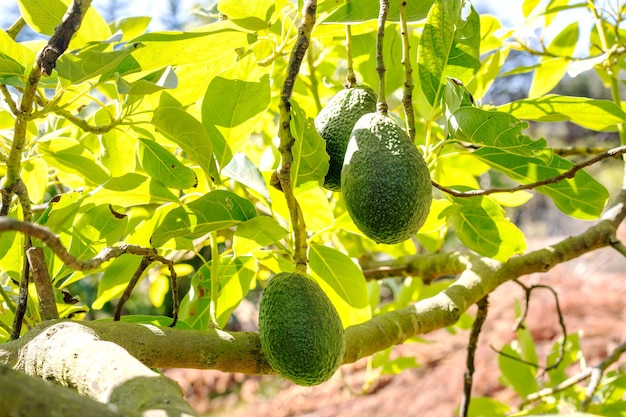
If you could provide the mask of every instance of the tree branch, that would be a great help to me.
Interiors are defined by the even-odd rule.
[[[407,131],[411,141],[415,140],[416,133],[415,122],[415,116],[412,101],[413,98],[412,93],[414,88],[413,81],[413,71],[410,56],[410,39],[408,29],[406,12],[407,2],[403,0],[400,3],[400,22],[402,41],[402,58],[401,62],[404,67],[405,73],[404,87],[402,101],[406,118]]]
[[[125,410],[129,410],[145,416],[175,415],[180,416],[191,416],[195,414],[189,405],[184,401],[180,387],[173,381],[153,371],[130,355],[128,351],[116,344],[102,340],[92,329],[79,323],[68,321],[54,321],[42,324],[37,331],[30,332],[15,343],[20,345],[19,354],[4,358],[0,351],[0,361],[30,376],[36,376],[61,385],[73,388],[80,394],[97,401],[114,404]],[[95,354],[99,360],[93,361]]]
[[[621,146],[604,152],[588,160],[573,166],[568,170],[557,176],[511,188],[496,188],[484,190],[472,190],[464,192],[448,188],[432,181],[433,186],[446,193],[456,197],[473,197],[487,195],[497,193],[512,192],[533,189],[542,186],[557,183],[566,179],[573,178],[577,172],[584,168],[609,158],[617,157],[626,153],[626,146]]]
[[[73,36],[79,29],[84,16],[91,4],[92,0],[73,0],[68,9],[59,26],[57,26],[53,35],[37,57],[37,64],[43,76],[49,76],[56,65],[56,61],[66,50]]]
[[[28,376],[21,372],[15,371],[4,365],[0,365],[0,390],[2,394],[0,398],[0,417],[24,416],[55,417],[61,416],[68,417],[139,417],[139,413],[124,410],[120,410],[113,406],[100,403],[84,397],[72,390],[34,377]]]

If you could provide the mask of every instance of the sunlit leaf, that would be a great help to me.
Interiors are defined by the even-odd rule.
[[[87,182],[98,185],[104,183],[110,178],[108,173],[97,163],[95,158],[81,143],[74,139],[63,137],[57,137],[49,141],[39,143],[38,147],[44,158],[48,164],[82,176]]]
[[[266,29],[270,26],[269,22],[271,16],[275,9],[275,4],[274,0],[262,0],[251,2],[244,2],[236,0],[219,0],[217,6],[220,12],[228,17],[229,20],[242,27],[253,31]]]
[[[574,97],[555,95],[548,95],[532,99],[522,99],[498,107],[499,111],[507,113],[519,119],[543,122],[555,122],[570,121],[585,128],[600,131],[617,131],[617,125],[623,123],[626,119],[626,113],[613,102],[606,100],[600,100],[583,97]]]
[[[379,0],[359,0],[359,2],[345,2],[324,20],[325,23],[354,23],[377,19],[379,14],[380,4]],[[407,2],[406,9],[407,21],[416,22],[425,18],[435,0],[426,0],[415,2]],[[399,22],[399,3],[395,2],[389,2],[388,21]]]
[[[255,82],[245,81],[237,79],[229,79],[218,76],[213,79],[209,85],[203,101],[202,107],[203,123],[208,123],[229,128],[239,125],[266,109],[270,100],[270,92],[269,75],[264,75],[259,81]]]
[[[361,323],[371,318],[371,313],[365,278],[360,268],[347,256],[335,249],[325,246],[313,244],[308,250],[309,264],[313,276],[329,296],[340,316],[345,327]]]
[[[223,169],[221,174],[225,176],[239,182],[260,195],[268,201],[271,201],[270,195],[265,181],[257,166],[253,162],[249,160],[245,154],[241,153],[237,153],[232,158],[228,164]]]
[[[129,82],[121,77],[117,79],[117,86],[118,90],[121,94],[140,95],[151,94],[166,89],[173,89],[177,87],[178,81],[176,74],[171,66],[167,67],[149,74],[137,80]]]
[[[137,205],[152,203],[175,202],[180,201],[172,192],[159,181],[138,173],[128,173],[119,177],[115,177],[108,180],[97,189],[91,193],[90,200],[96,203],[109,203],[126,207]]]
[[[71,0],[18,0],[21,15],[29,26],[37,32],[46,35],[52,35],[55,29],[61,22],[64,16],[68,10]],[[97,41],[106,39],[111,36],[111,32],[108,26],[104,20],[93,7],[89,7],[83,18],[80,28],[73,37],[70,43],[69,49],[74,49],[79,47],[90,41]]]
[[[33,158],[24,161],[22,169],[22,179],[27,187],[29,198],[33,203],[42,203],[44,199],[48,185],[48,172],[49,168],[48,165],[43,158]]]
[[[507,113],[495,111],[487,111],[472,107],[461,107],[454,112],[448,122],[451,133],[454,137],[460,140],[480,145],[495,147],[503,151],[519,155],[533,157],[545,157],[540,153],[546,146],[546,141],[542,139],[534,140],[522,134],[522,129],[527,128],[527,123],[521,121]]]
[[[431,8],[419,43],[418,60],[418,74],[422,90],[431,105],[435,105],[447,77],[456,78],[464,82],[468,82],[472,75],[480,66],[479,55],[480,33],[480,21],[477,13],[472,7],[468,16],[463,19],[462,14],[463,1],[458,0],[450,1],[436,0]]]
[[[287,235],[288,231],[283,228],[274,218],[267,216],[259,216],[253,218],[238,225],[235,231],[233,239],[233,251],[237,256],[244,255],[263,247],[276,243]]]
[[[198,164],[207,174],[207,176],[211,176],[212,172],[213,157],[211,140],[205,131],[201,123],[191,115],[180,108],[176,107],[172,107],[160,106],[155,112],[152,122],[164,136],[171,140],[183,149],[189,158]]]
[[[469,248],[484,256],[488,256],[497,260],[506,261],[513,255],[525,253],[526,241],[523,233],[506,217],[503,209],[487,196],[469,198],[461,198],[451,197],[455,204],[445,209],[441,214],[449,219],[459,239]]]
[[[184,189],[193,187],[197,183],[197,179],[193,170],[183,164],[165,148],[154,141],[149,139],[139,138],[140,143],[138,155],[141,161],[142,166],[149,175],[163,183],[166,187],[178,189]]]
[[[151,239],[153,247],[160,247],[171,238],[182,237],[189,239],[193,239],[204,235],[211,231],[217,230],[233,226],[256,216],[256,210],[251,202],[231,192],[224,190],[215,190],[183,206],[176,208],[168,213],[156,229]]]
[[[295,140],[292,149],[294,160],[291,166],[291,174],[292,182],[296,187],[310,181],[317,182],[322,182],[328,171],[329,163],[329,157],[326,151],[325,141],[320,136],[316,129],[312,118],[308,117],[296,102],[292,102],[290,127]]]
[[[239,257],[221,256],[218,271],[219,284],[218,289],[218,298],[216,316],[219,325],[223,328],[226,324],[231,314],[249,292],[252,281],[256,274],[254,257],[248,256]],[[198,292],[196,288],[192,289],[188,295],[181,304],[181,319],[195,329],[206,330],[210,323],[209,311],[211,282],[211,263],[202,266],[197,272],[192,283],[195,287],[201,288],[202,293]]]
[[[101,157],[101,162],[109,171],[113,177],[120,177],[127,173],[131,173],[135,171],[137,154],[136,156],[135,146],[128,146],[135,142],[136,138],[127,131],[119,129],[113,129],[101,135],[101,141],[103,153]]]
[[[56,68],[59,76],[73,83],[79,83],[98,76],[117,66],[124,58],[130,55],[134,48],[130,46],[125,48],[113,51],[102,51],[95,49],[89,49],[80,51],[76,54],[68,53],[64,54],[57,62]]]

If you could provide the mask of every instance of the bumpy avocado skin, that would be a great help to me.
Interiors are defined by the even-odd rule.
[[[377,98],[374,92],[367,86],[359,86],[339,91],[334,95],[320,112],[315,119],[315,126],[319,134],[326,142],[326,150],[329,155],[329,169],[324,181],[324,187],[333,191],[340,191],[341,185],[340,175],[349,138],[354,125],[361,116],[375,111]]]
[[[342,190],[349,215],[361,231],[376,242],[390,244],[402,242],[414,236],[426,220],[432,200],[432,186],[428,168],[423,158],[404,130],[391,117],[377,113],[370,113],[361,117],[354,126],[347,149],[341,176]]]
[[[345,344],[344,331],[339,315],[329,299],[317,283],[311,279],[296,273],[279,273],[272,278],[263,292],[259,312],[259,332],[261,347],[269,363],[279,374],[298,385],[311,386],[324,382],[331,378],[343,361],[345,353]]]

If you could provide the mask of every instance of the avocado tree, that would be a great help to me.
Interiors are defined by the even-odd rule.
[[[579,12],[551,38],[521,39],[492,15],[480,15],[464,0],[398,1],[390,0],[218,2],[201,11],[206,24],[181,32],[147,32],[148,18],[138,16],[106,23],[87,0],[18,0],[21,18],[0,33],[0,166],[2,201],[0,216],[0,415],[140,415],[164,411],[171,415],[194,415],[175,384],[150,368],[186,367],[258,374],[276,373],[266,360],[258,333],[229,331],[229,320],[242,299],[259,293],[279,272],[309,277],[325,292],[344,327],[340,364],[386,353],[391,347],[437,329],[471,321],[467,309],[479,304],[469,343],[462,415],[471,408],[472,355],[487,308],[487,295],[506,281],[517,281],[603,247],[614,247],[616,256],[626,255],[626,248],[615,232],[626,214],[626,197],[619,183],[603,185],[585,169],[626,154],[626,134],[620,88],[624,59],[623,8],[601,2],[523,1],[526,25],[541,33],[571,9]],[[561,401],[581,410],[611,416],[623,407],[624,376],[609,368],[626,348],[623,344],[589,374],[572,381],[565,375],[572,338],[566,335],[544,370],[551,378],[539,378],[539,370],[531,366],[532,342],[501,352],[514,366],[502,368],[514,389],[524,385],[524,411],[556,412]],[[384,119],[386,128],[370,127],[373,139],[346,145],[340,152],[368,151],[370,159],[357,172],[368,180],[349,201],[341,190],[350,156],[338,157],[315,119],[337,93],[367,86],[378,96],[368,120]],[[542,249],[527,251],[525,233],[507,216],[538,195],[546,196],[564,216],[593,221],[584,232]],[[529,137],[529,122],[554,123],[566,121],[596,132],[615,132],[610,148],[561,147],[549,138]],[[548,94],[569,72],[573,75],[596,71],[613,100]],[[492,84],[502,76],[533,71],[527,98],[494,104],[485,100]],[[538,57],[535,66],[501,71],[511,50]],[[390,163],[388,149],[373,150],[391,134],[406,137],[393,152],[403,157]],[[428,167],[431,181],[416,178],[423,168],[398,171],[409,153]],[[475,413],[515,412],[514,405],[486,402],[474,406]],[[417,234],[396,217],[405,205],[420,219]],[[21,43],[15,38],[26,25],[48,39]],[[377,236],[390,223],[402,238],[385,245]],[[342,99],[336,109],[343,122],[355,111]],[[340,126],[348,141],[359,137],[353,121]],[[374,212],[379,201],[392,201],[385,218]],[[593,25],[588,39],[581,36],[579,18]],[[380,288],[391,283],[394,291],[382,301]],[[322,317],[308,317],[308,326],[325,325]],[[332,190],[324,187],[328,172],[335,174]]]

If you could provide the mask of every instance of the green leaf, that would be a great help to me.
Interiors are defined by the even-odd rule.
[[[247,32],[241,30],[230,21],[216,22],[192,32],[155,32],[144,34],[134,39],[128,43],[141,45],[133,53],[134,65],[144,71],[155,70],[168,66],[207,64],[217,62],[224,62],[229,56],[235,58],[237,48],[246,48],[250,42]]]
[[[110,246],[119,241],[126,229],[128,218],[125,216],[121,217],[112,212],[109,205],[98,205],[91,209],[77,215],[71,231],[71,238],[68,250],[72,255],[81,260],[86,260],[92,258],[102,249],[106,246]],[[58,286],[61,288],[79,280],[87,274],[87,271],[80,271],[73,274],[61,284]],[[53,277],[53,281],[57,281],[65,276],[72,269],[64,266]],[[92,205],[85,205],[86,208]]]
[[[45,197],[48,185],[48,177],[49,169],[48,165],[43,158],[35,157],[34,158],[28,159],[23,162],[22,171],[22,179],[27,188],[29,197],[32,203],[38,204],[43,202]]]
[[[75,84],[91,79],[104,73],[114,68],[126,57],[133,51],[134,47],[132,45],[122,49],[111,51],[100,51],[95,48],[91,49],[82,50],[77,53],[66,53],[61,56],[57,62],[56,68],[59,76]]]
[[[305,113],[296,102],[292,101],[290,126],[292,134],[295,139],[292,150],[294,160],[291,167],[291,175],[292,183],[297,187],[307,182],[313,181],[319,183],[323,180],[329,168],[329,157],[326,151],[325,141],[320,136],[316,129],[312,118],[308,118]]]
[[[528,127],[527,123],[521,121],[507,113],[495,111],[487,111],[472,107],[461,107],[452,114],[448,121],[449,128],[452,136],[459,140],[481,145],[497,148],[508,153],[530,157],[541,157],[546,154],[539,153],[546,148],[546,140],[533,140],[529,137],[522,134],[522,130]]]
[[[152,140],[143,138],[139,138],[139,150],[138,154],[143,168],[149,175],[163,183],[166,187],[178,189],[186,189],[197,185],[197,179],[195,174],[192,169],[184,165],[173,155],[165,148]]]
[[[449,218],[459,239],[469,248],[484,256],[490,257],[504,262],[514,255],[524,253],[526,246],[526,241],[523,234],[505,215],[504,211],[500,206],[487,196],[465,198],[451,197],[455,204],[443,210],[441,215]]]
[[[535,374],[534,369],[530,366],[521,362],[521,357],[510,345],[506,345],[500,350],[508,356],[502,355],[498,356],[499,365],[501,372],[501,379],[504,384],[512,388],[522,397],[537,391],[539,387],[535,379]]]
[[[23,274],[24,244],[24,235],[20,233],[11,231],[5,231],[0,234],[0,271],[19,283]]]
[[[550,197],[558,208],[564,213],[576,218],[589,220],[598,218],[602,213],[609,195],[605,187],[584,171],[577,172],[574,178],[566,179],[557,183],[537,187],[536,190]],[[526,184],[555,177],[571,168],[574,164],[554,154],[549,164],[544,163],[540,160],[507,153],[499,149],[486,147],[472,153],[497,170],[504,173],[516,181]]]
[[[269,202],[271,199],[265,180],[259,170],[259,168],[242,153],[237,153],[232,158],[228,164],[222,169],[222,175],[239,182],[251,190],[255,191]]]
[[[225,327],[231,314],[249,292],[253,280],[256,275],[256,264],[254,258],[250,256],[237,257],[221,256],[218,271],[219,282],[216,318],[221,328]],[[201,267],[193,278],[193,287],[181,304],[180,311],[181,319],[195,329],[206,330],[210,322],[209,309],[211,296],[210,292],[211,286],[211,262]]]
[[[213,157],[211,140],[205,131],[201,123],[187,112],[180,108],[171,106],[160,106],[155,112],[152,122],[158,130],[162,134],[175,143],[184,151],[189,158],[198,164],[210,178],[212,174]]]
[[[270,100],[270,90],[269,75],[265,74],[258,82],[253,82],[236,79],[229,79],[217,76],[212,80],[207,89],[202,105],[202,116],[203,122],[229,128],[239,125],[268,108]]]
[[[103,184],[90,195],[89,200],[97,204],[109,203],[120,206],[127,207],[153,203],[176,202],[180,201],[172,192],[159,181],[137,173],[128,173],[119,177],[115,177],[110,179]]]
[[[137,139],[127,131],[120,129],[113,129],[101,135],[101,144],[103,149],[103,153],[101,157],[101,162],[109,171],[113,177],[119,177],[135,171],[137,154],[134,146],[128,146]]]
[[[15,85],[17,80],[21,82],[16,84],[23,84],[26,74],[28,68],[29,71],[35,60],[35,52],[16,42],[4,31],[0,31],[0,76],[2,81],[8,84]],[[7,82],[16,77],[18,78],[13,83]]]
[[[71,0],[18,0],[21,15],[29,26],[38,33],[49,36],[53,34],[55,29],[61,22],[70,4]],[[83,18],[80,28],[75,34],[70,42],[69,49],[75,49],[82,46],[90,41],[97,41],[109,38],[112,33],[104,20],[93,7],[89,7]]]
[[[336,10],[324,19],[323,23],[354,23],[377,19],[379,14],[380,2],[377,0],[360,0],[357,2],[345,2]],[[423,0],[425,1],[407,2],[406,6],[407,22],[416,22],[424,19],[427,15],[429,10],[434,2],[434,0]],[[399,22],[399,2],[390,2],[388,16],[388,21],[393,22]]]
[[[224,190],[215,190],[181,207],[176,208],[168,213],[157,227],[151,239],[151,244],[155,247],[162,247],[170,238],[183,237],[187,239],[193,239],[203,236],[209,232],[234,226],[257,215],[254,205],[249,201],[231,192]]]
[[[446,1],[442,0],[436,0],[430,10],[418,47],[418,74],[422,90],[431,105],[435,105],[439,98],[447,77],[456,78],[466,83],[480,66],[479,54],[480,36],[480,20],[475,10],[471,7],[469,15],[463,21],[462,12],[463,1],[459,0]]]
[[[256,250],[273,244],[284,238],[288,233],[273,217],[265,216],[259,216],[253,218],[238,225],[235,231],[233,239],[233,251],[237,256],[244,255]]]
[[[121,18],[109,23],[111,33],[122,32],[122,41],[127,41],[132,38],[139,36],[147,31],[148,26],[151,20],[151,18],[147,16],[131,16],[133,17]]]
[[[547,49],[552,54],[557,56],[547,56],[542,57],[540,64],[535,70],[528,94],[529,98],[535,98],[543,96],[554,88],[567,73],[567,67],[570,60],[568,57],[573,54],[579,37],[579,22],[575,21],[566,27],[558,34],[554,38]]]
[[[548,95],[532,99],[522,99],[497,107],[499,111],[508,113],[519,119],[543,122],[558,122],[569,121],[591,130],[602,131],[617,131],[617,125],[623,123],[626,119],[626,113],[613,102],[606,100],[600,100],[583,97],[572,97],[556,95]]]
[[[86,182],[96,185],[99,185],[107,181],[110,177],[103,167],[97,163],[95,158],[78,140],[64,137],[54,137],[53,139],[39,143],[38,149],[48,164],[69,173],[79,174]]]
[[[510,406],[492,398],[484,397],[472,397],[469,406],[468,417],[501,417],[507,414],[511,410]]]
[[[360,268],[347,256],[333,248],[315,244],[311,244],[308,251],[309,263],[312,275],[334,304],[345,327],[365,322],[371,318],[371,311],[365,278]]]
[[[275,9],[275,4],[274,0],[262,0],[251,2],[243,2],[239,0],[219,0],[217,6],[219,11],[236,24],[246,29],[255,31],[269,28],[271,16]]]
[[[123,255],[113,260],[107,266],[98,283],[97,296],[91,307],[94,310],[101,310],[105,304],[113,299],[120,297],[124,291],[130,279],[138,268],[141,261],[141,256]]]
[[[117,88],[119,93],[133,95],[145,95],[154,93],[166,89],[173,89],[177,87],[178,83],[178,79],[175,72],[171,66],[167,67],[151,73],[135,81],[128,81],[120,77],[117,80]]]

